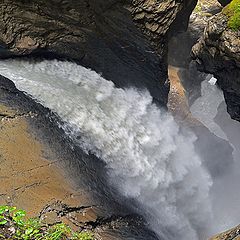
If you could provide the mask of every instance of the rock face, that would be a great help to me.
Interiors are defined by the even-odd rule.
[[[208,21],[211,17],[217,13],[221,12],[222,8],[221,4],[216,0],[199,0],[197,5],[190,17],[189,23],[187,31],[177,35],[171,38],[168,44],[169,48],[168,56],[168,60],[169,64],[176,66],[180,68],[181,80],[183,85],[187,92],[189,105],[191,105],[201,94],[201,82],[206,78],[206,74],[201,72],[197,71],[196,67],[191,58],[191,50],[193,46],[201,36]]]
[[[190,18],[189,26],[187,31],[171,38],[169,42],[169,49],[168,62],[176,67],[169,67],[170,90],[169,95],[168,109],[172,112],[175,117],[180,123],[182,125],[186,125],[192,129],[198,138],[195,144],[196,149],[198,153],[204,161],[205,165],[210,171],[213,176],[219,176],[225,172],[229,171],[229,169],[233,162],[233,149],[229,143],[223,139],[216,136],[202,123],[193,117],[190,111],[190,107],[201,95],[201,82],[205,80],[207,76],[207,74],[197,71],[196,64],[192,63],[190,56],[192,46],[196,43],[198,38],[201,36],[208,21],[217,12],[221,12],[222,7],[217,0],[212,0],[208,1],[204,0],[199,0],[197,7],[192,14]],[[212,151],[212,149],[219,149],[219,151]],[[218,161],[213,161],[218,158]]]
[[[167,82],[166,45],[167,34],[181,18],[179,26],[186,27],[190,13],[196,4],[196,0],[175,1],[171,0],[163,1],[134,0],[130,1],[110,0],[52,0],[48,1],[40,0],[29,1],[25,0],[3,0],[0,7],[0,58],[16,56],[34,55],[74,60],[83,65],[103,74],[106,79],[110,79],[118,86],[123,87],[132,86],[148,89],[156,101],[166,106],[169,87]]]
[[[240,238],[240,225],[232,229],[220,234],[215,236],[216,237],[214,237],[209,240],[239,240]]]
[[[222,8],[221,4],[216,0],[199,0],[197,6],[193,11],[190,17],[187,31],[181,33],[176,36],[172,37],[169,42],[169,54],[168,56],[170,64],[175,66],[187,68],[189,65],[191,60],[190,55],[192,47],[202,35],[207,24],[210,18],[217,13],[221,12]],[[178,46],[181,45],[181,47]]]
[[[197,3],[197,0],[184,1],[178,2],[172,0],[168,1],[157,1],[159,0],[149,1],[145,0],[141,1],[137,0],[133,0],[131,4],[128,8],[131,12],[134,21],[137,25],[148,38],[157,51],[163,56],[164,56],[167,48],[165,47],[166,45],[167,36],[169,37],[179,32],[186,31],[188,24],[190,15]]]
[[[227,105],[229,113],[233,119],[240,121],[240,53],[240,31],[233,31],[227,27],[227,18],[222,12],[211,19],[205,29],[204,34],[196,45],[192,49],[193,54],[193,58],[196,60],[199,70],[206,72],[211,73],[218,79],[218,85],[222,88]]]

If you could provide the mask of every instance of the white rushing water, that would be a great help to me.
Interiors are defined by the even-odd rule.
[[[209,192],[212,182],[207,172],[201,164],[201,160],[194,150],[195,135],[188,133],[180,133],[180,129],[171,116],[152,104],[152,98],[147,91],[140,92],[135,89],[117,89],[112,82],[106,80],[95,72],[72,63],[56,61],[44,61],[37,63],[16,60],[0,61],[0,73],[13,81],[19,89],[26,92],[39,102],[59,115],[67,127],[71,129],[70,136],[86,151],[90,151],[106,162],[109,173],[109,181],[115,185],[124,196],[135,198],[145,211],[153,229],[165,240],[194,240],[199,239],[199,233],[206,233],[205,228],[211,218],[211,205],[209,201]],[[81,135],[81,141],[76,137]]]
[[[217,114],[219,105],[224,101],[224,99],[223,92],[215,85],[217,80],[213,77],[211,77],[209,81],[207,79],[201,83],[201,97],[198,98],[193,104],[190,109],[191,113],[206,126],[207,126],[210,131],[219,137],[228,140],[227,136],[226,135],[220,127],[215,123],[214,119]]]
[[[239,207],[240,197],[240,192],[235,190],[239,188],[240,176],[240,129],[240,123],[233,120],[227,112],[227,108],[222,90],[216,85],[217,79],[216,79],[210,75],[201,83],[201,96],[195,101],[191,107],[191,111],[194,117],[201,121],[214,134],[228,141],[234,149],[233,155],[234,161],[232,164],[232,168],[228,170],[228,173],[223,175],[217,179],[214,179],[214,183],[211,189],[211,197],[214,204],[212,209],[214,217],[214,220],[216,227],[215,233],[229,229],[240,223],[240,211]]]

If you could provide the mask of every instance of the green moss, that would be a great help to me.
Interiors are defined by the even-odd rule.
[[[240,28],[240,0],[232,0],[232,2],[224,8],[223,13],[227,15],[229,18],[228,23],[228,27],[235,31],[239,30]]]
[[[33,240],[94,240],[92,233],[86,231],[74,232],[70,227],[63,223],[57,223],[51,226],[42,224],[39,218],[26,218],[26,211],[16,209],[16,207],[4,206],[0,206],[0,239]]]
[[[198,2],[194,10],[195,13],[201,13],[202,12],[202,8],[201,3]]]

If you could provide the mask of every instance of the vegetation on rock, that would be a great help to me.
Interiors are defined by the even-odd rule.
[[[216,6],[220,6],[220,5],[217,0],[198,0],[197,4],[193,12],[196,13],[200,14],[201,15],[211,16],[212,14],[208,11],[212,8],[210,7]]]
[[[236,31],[240,29],[240,0],[232,0],[232,2],[224,8],[223,12],[229,17],[228,23],[228,27],[233,30]]]
[[[68,226],[64,223],[60,223],[54,224],[50,226],[45,224],[42,224],[40,218],[26,218],[26,212],[23,210],[19,210],[15,207],[7,206],[0,206],[0,239],[7,239],[30,240],[94,240],[93,235],[87,231],[75,232]]]

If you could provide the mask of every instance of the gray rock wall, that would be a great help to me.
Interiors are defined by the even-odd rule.
[[[178,26],[185,26],[196,0],[178,2],[171,0],[166,1],[128,0],[121,1],[117,0],[51,0],[47,1],[41,0],[3,0],[0,7],[0,58],[29,55],[42,56],[49,58],[61,58],[75,61],[100,73],[106,78],[111,80],[119,87],[133,86],[139,88],[147,88],[156,102],[164,106],[166,105],[169,88],[167,80],[167,63],[166,59],[167,47],[166,41],[169,31],[178,21]],[[180,16],[183,21],[179,23]]]
[[[196,45],[192,48],[193,57],[197,63],[199,69],[202,71],[214,74],[214,75],[218,80],[218,85],[222,88],[227,105],[228,112],[233,119],[240,121],[240,53],[240,31],[233,31],[227,27],[227,17],[221,13],[212,18],[205,29],[204,34]]]

